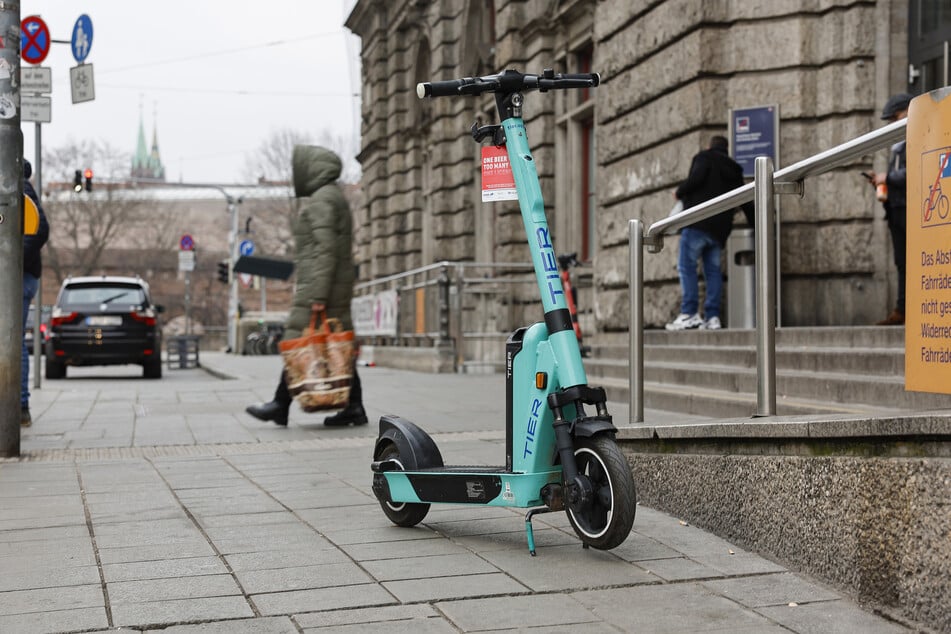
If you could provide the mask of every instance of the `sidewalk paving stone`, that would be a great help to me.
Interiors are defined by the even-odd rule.
[[[788,572],[782,572],[773,574],[761,575],[704,582],[704,586],[746,606],[754,608],[781,605],[785,606],[792,602],[801,604],[838,599],[838,594],[815,583]]]
[[[235,573],[246,594],[261,594],[285,591],[324,588],[339,585],[356,585],[374,582],[373,578],[357,565],[351,562],[262,570],[243,571]]]
[[[183,558],[108,564],[102,564],[102,574],[108,584],[126,581],[151,580],[169,578],[182,578],[215,574],[225,574],[229,571],[218,556],[204,556]]]
[[[895,634],[908,631],[904,627],[874,616],[852,604],[841,600],[812,603],[806,605],[765,607],[757,611],[792,631],[808,634]]]
[[[0,615],[0,632],[28,632],[32,634],[40,634],[87,630],[98,628],[106,628],[108,624],[106,612],[103,607],[94,607],[64,610],[56,610],[10,615]]]
[[[243,594],[231,574],[213,574],[210,575],[114,582],[108,584],[109,600],[113,606],[124,603],[141,603],[205,597],[238,596]]]
[[[626,632],[649,632],[657,634],[692,632],[729,632],[750,628],[752,632],[772,625],[767,618],[724,597],[714,594],[695,582],[677,584],[578,592],[570,595],[605,620]],[[622,611],[617,608],[622,605],[626,607]]]
[[[227,620],[215,623],[206,623],[191,625],[175,625],[165,628],[153,630],[144,630],[143,633],[166,634],[297,634],[299,631],[290,618],[286,616],[279,617],[263,617],[248,619]]]
[[[479,596],[508,595],[528,593],[529,589],[505,573],[490,573],[447,577],[440,577],[437,584],[429,579],[417,579],[383,582],[382,585],[404,603],[412,603],[424,601],[437,601],[466,598],[474,594]]]
[[[365,561],[362,565],[377,581],[386,581],[424,579],[433,579],[445,577],[484,574],[499,572],[500,569],[482,558],[470,553],[407,557]],[[434,584],[438,585],[438,580]]]
[[[97,583],[75,586],[62,586],[24,590],[8,591],[0,593],[0,615],[9,615],[83,608],[102,606],[104,601],[101,584]]]
[[[546,548],[535,557],[531,557],[526,549],[514,554],[503,552],[489,552],[482,555],[516,580],[536,592],[568,591],[579,588],[586,588],[659,583],[660,579],[639,566],[620,559],[608,552],[584,548],[577,544],[567,546],[555,546]]]
[[[116,604],[112,606],[113,624],[118,627],[139,626],[140,627],[164,623],[174,623],[221,620],[255,616],[250,606],[242,596],[224,596],[135,603]]]
[[[270,593],[252,595],[252,600],[262,615],[276,615],[319,610],[332,610],[357,607],[389,605],[397,603],[393,596],[377,583],[364,584],[342,585],[331,587]]]
[[[535,628],[553,626],[574,626],[577,630],[587,631],[588,624],[598,623],[602,620],[584,605],[570,596],[552,595],[525,595],[527,596],[488,598],[437,603],[436,608],[443,612],[459,627],[465,632],[492,630],[500,630],[510,628]]]

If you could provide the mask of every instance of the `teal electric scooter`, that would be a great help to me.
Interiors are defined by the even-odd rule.
[[[549,70],[538,76],[508,70],[497,75],[418,84],[419,98],[494,93],[501,125],[472,126],[472,135],[478,143],[486,139],[507,148],[544,312],[544,322],[517,329],[506,341],[506,454],[503,466],[447,466],[431,436],[411,422],[395,415],[382,416],[374,453],[372,488],[389,520],[400,526],[414,526],[423,520],[433,502],[529,508],[525,521],[529,552],[536,555],[531,520],[535,514],[566,510],[570,523],[586,548],[611,549],[622,543],[631,531],[637,501],[630,469],[615,440],[616,429],[607,410],[604,388],[588,386],[577,339],[566,300],[546,216],[535,163],[530,151],[522,116],[523,92],[596,87],[600,80],[597,74],[556,74]],[[590,416],[585,408],[593,408],[596,413]]]

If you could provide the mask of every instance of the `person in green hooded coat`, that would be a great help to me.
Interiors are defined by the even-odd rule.
[[[284,338],[290,339],[299,337],[310,322],[312,311],[326,310],[326,317],[339,319],[346,330],[353,329],[350,309],[355,273],[352,257],[352,213],[337,181],[341,173],[341,160],[334,152],[318,146],[296,145],[292,155],[292,174],[295,196],[301,199],[299,213],[294,227],[296,284],[292,305],[285,326]],[[283,372],[272,401],[248,406],[245,410],[257,419],[286,426],[292,398],[288,390],[286,376]],[[361,425],[369,422],[362,402],[362,387],[354,365],[349,401],[345,409],[323,421],[329,426]]]

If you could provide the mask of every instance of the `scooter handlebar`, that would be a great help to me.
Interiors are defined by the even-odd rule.
[[[457,79],[417,83],[416,91],[419,98],[461,95],[477,95],[489,92],[516,92],[524,90],[536,90],[544,91],[560,89],[597,87],[600,83],[600,75],[596,73],[556,74],[548,69],[540,75],[523,74],[513,70],[507,70],[499,74],[481,77],[468,77]]]

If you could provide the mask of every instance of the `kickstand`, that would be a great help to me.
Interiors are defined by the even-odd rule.
[[[535,514],[547,513],[553,511],[548,507],[537,507],[529,510],[526,515],[525,520],[526,534],[529,551],[531,556],[536,556],[536,549],[534,540],[533,529],[531,522]]]

